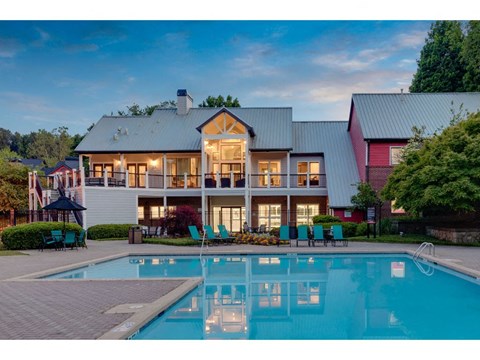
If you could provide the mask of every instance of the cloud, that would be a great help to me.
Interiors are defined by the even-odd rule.
[[[17,40],[10,38],[0,38],[0,57],[7,58],[11,58],[15,57],[18,53],[24,50],[24,46],[17,41]]]
[[[243,55],[232,59],[232,66],[234,71],[245,77],[266,76],[271,76],[279,74],[282,70],[271,61],[273,56],[277,52],[270,44],[264,43],[252,43],[242,50]]]
[[[0,102],[3,102],[3,106],[10,108],[18,108],[18,112],[22,112],[26,111],[30,113],[35,113],[37,117],[40,114],[54,114],[63,113],[65,110],[52,105],[48,103],[46,99],[40,96],[31,95],[23,93],[10,91],[5,91],[0,93]]]
[[[35,31],[38,33],[39,37],[37,40],[33,41],[32,45],[39,47],[43,46],[50,41],[51,37],[50,34],[38,27],[35,27]]]
[[[427,34],[423,31],[415,30],[408,33],[402,33],[395,36],[393,40],[394,46],[395,47],[403,49],[406,48],[418,48],[424,45]]]

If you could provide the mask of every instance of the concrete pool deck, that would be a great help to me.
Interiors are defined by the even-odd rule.
[[[126,241],[113,241],[107,242],[87,241],[88,249],[69,250],[65,252],[50,250],[42,252],[35,250],[23,251],[27,256],[0,256],[0,340],[29,339],[41,340],[58,339],[122,339],[127,337],[139,327],[199,284],[202,279],[185,279],[95,280],[37,280],[39,276],[57,272],[99,261],[129,255],[195,255],[200,253],[200,247],[180,247],[146,244],[130,244]],[[232,245],[210,247],[204,251],[204,255],[221,254],[270,254],[303,253],[321,254],[330,253],[412,253],[419,247],[413,244],[387,244],[360,242],[351,242],[348,247],[307,247]],[[436,257],[424,256],[426,259],[474,277],[480,278],[480,247],[435,246]]]

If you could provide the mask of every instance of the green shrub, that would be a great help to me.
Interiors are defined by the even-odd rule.
[[[63,222],[36,222],[34,223],[24,224],[6,228],[1,234],[2,242],[6,250],[17,250],[38,249],[42,242],[42,233],[45,235],[49,235],[52,230],[63,230],[64,226]],[[65,226],[66,231],[72,230],[79,234],[82,229],[78,224],[67,223]]]
[[[392,222],[390,218],[385,218],[380,221],[380,234],[383,235],[388,235],[392,234]]]
[[[346,237],[352,237],[356,235],[357,225],[357,223],[349,222],[335,222],[331,223],[322,223],[317,225],[322,225],[325,229],[329,229],[333,225],[342,225],[343,229],[343,236]]]
[[[131,227],[137,224],[98,224],[100,225],[95,225],[88,228],[87,232],[88,238],[92,240],[105,239],[128,238],[128,234]]]
[[[367,228],[368,224],[366,222],[362,222],[357,225],[357,227],[356,231],[355,236],[365,236],[367,233]]]
[[[314,224],[334,223],[341,222],[341,220],[339,217],[330,215],[317,215],[312,218]]]
[[[275,228],[271,228],[270,232],[269,230],[269,235],[277,237],[281,236],[280,235],[280,228],[278,227],[273,227]]]

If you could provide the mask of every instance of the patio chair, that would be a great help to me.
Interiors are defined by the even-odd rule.
[[[308,236],[308,226],[306,225],[300,225],[298,228],[298,235],[296,241],[296,245],[298,248],[299,241],[305,242],[306,241],[309,247],[310,245],[310,240]]]
[[[75,248],[78,251],[77,239],[75,231],[66,231],[63,243],[64,246],[63,247],[65,251],[67,247],[71,247],[71,249]]]
[[[266,226],[265,224],[261,224],[258,229],[258,233],[261,234],[265,234],[266,232]]]
[[[150,238],[159,236],[159,227],[153,226],[149,226],[147,236],[150,237]]]
[[[59,248],[63,247],[64,237],[62,230],[51,230],[51,236],[57,244],[55,245]]]
[[[206,233],[206,238],[214,243],[219,243],[222,239],[218,236],[215,233],[211,225],[204,225],[204,229]]]
[[[220,224],[218,227],[220,234],[220,238],[224,241],[228,243],[233,243],[235,239],[235,237],[230,236],[225,226],[226,225]]]
[[[285,225],[282,225],[280,226],[279,241],[277,245],[278,246],[280,245],[280,241],[287,241],[291,248],[291,242],[290,237],[289,226]]]
[[[322,225],[314,225],[313,228],[313,234],[312,245],[315,246],[315,242],[323,242],[324,246],[327,246],[327,240],[325,236],[324,235],[324,229]]]
[[[337,242],[342,242],[343,246],[348,246],[348,241],[343,235],[343,229],[342,225],[338,224],[334,225],[332,225],[332,229],[333,237],[331,241],[332,241],[332,245],[335,246]]]
[[[39,247],[39,251],[43,251],[46,247],[50,247],[51,246],[55,248],[56,251],[58,248],[58,244],[56,240],[51,236],[46,236],[45,234],[41,233],[42,238],[42,242]]]
[[[84,229],[82,229],[77,237],[77,245],[85,248],[88,248],[86,242],[86,230]]]
[[[192,238],[193,239],[199,242],[199,245],[201,245],[203,240],[203,238],[198,231],[197,227],[195,225],[191,225],[189,226],[188,227],[189,231]],[[209,239],[207,234],[205,234],[205,240],[208,247],[208,244],[211,239]]]

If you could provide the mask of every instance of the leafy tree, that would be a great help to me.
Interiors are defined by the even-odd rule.
[[[437,21],[432,24],[423,48],[421,51],[420,58],[417,62],[418,67],[417,71],[414,75],[410,88],[410,92],[451,92],[464,91],[463,80],[465,69],[460,53],[464,36],[459,21]]]
[[[161,109],[165,109],[176,108],[176,102],[172,100],[167,100],[169,101],[164,101],[156,105],[148,105],[143,108],[141,108],[138,104],[134,103],[133,105],[126,107],[128,111],[127,112],[123,111],[117,111],[119,116],[150,116],[157,108]]]
[[[0,128],[0,149],[9,148],[9,150],[13,140],[13,135],[10,130],[2,128]]]
[[[423,140],[423,145],[419,148],[411,148],[405,151],[402,162],[394,169],[381,193],[382,197],[386,200],[395,200],[395,206],[404,208],[408,212],[418,215],[427,211],[431,213],[466,213],[480,210],[480,145],[480,113],[470,114],[468,118],[452,125],[439,134]]]
[[[464,64],[465,64],[465,73],[463,79],[463,86],[466,91],[480,91],[480,21],[476,20],[474,21],[470,21],[467,26],[467,34],[464,40],[461,52],[461,56]]]
[[[381,206],[382,202],[377,193],[372,187],[370,183],[365,182],[361,182],[357,184],[357,194],[352,196],[351,201],[353,208],[363,211],[367,211],[367,208]]]
[[[226,100],[223,96],[219,95],[218,97],[208,96],[200,105],[199,103],[199,107],[239,107],[241,106],[239,102],[238,98],[233,99],[231,95],[227,95]]]
[[[28,176],[29,168],[20,163],[16,163],[9,161],[20,156],[6,148],[5,148],[0,151],[0,212],[8,211],[11,209],[22,210],[28,208]]]
[[[54,166],[57,162],[62,160],[72,152],[72,144],[73,142],[71,137],[68,133],[68,127],[59,127],[61,128],[56,128],[49,132],[43,129],[40,130],[35,134],[33,142],[28,146],[28,157],[42,159],[46,162],[47,166]]]

